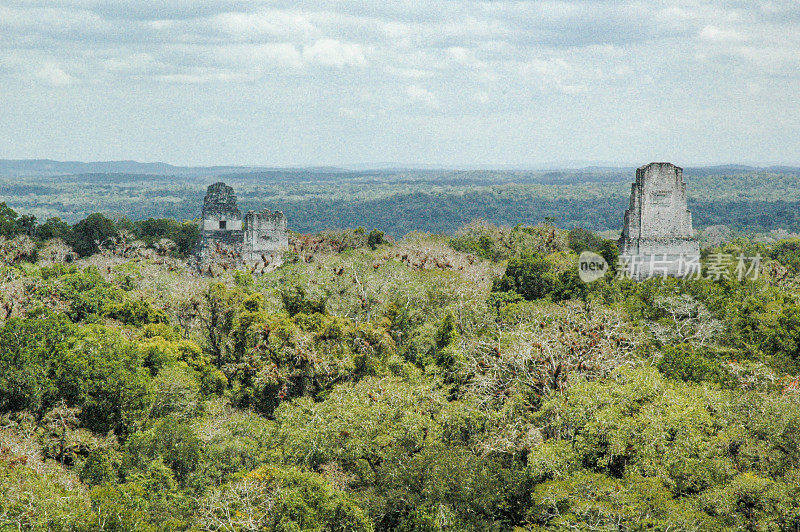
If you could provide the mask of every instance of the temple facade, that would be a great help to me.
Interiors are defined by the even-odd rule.
[[[694,235],[691,214],[687,207],[686,186],[683,180],[683,170],[670,163],[651,163],[636,170],[636,179],[631,188],[630,204],[625,213],[623,231],[619,241],[620,257],[620,270],[634,278],[641,279],[658,276],[684,277],[700,273],[700,245]]]

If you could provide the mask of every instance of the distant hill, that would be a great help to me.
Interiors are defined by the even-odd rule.
[[[60,161],[45,159],[0,159],[0,176],[50,176],[84,174],[117,174],[162,176],[166,175],[199,176],[219,175],[237,173],[277,171],[301,171],[312,170],[320,173],[344,171],[336,168],[322,167],[310,169],[286,169],[266,167],[244,166],[201,166],[197,167],[177,166],[159,162],[145,163],[134,161],[104,161],[94,162]]]
[[[800,167],[778,166],[761,167],[741,165],[717,165],[719,166],[696,167],[689,167],[684,169],[685,175],[690,176],[730,175],[734,175],[760,173],[766,173],[787,174],[800,175]]]
[[[368,165],[351,165],[348,169],[328,166],[308,167],[217,166],[178,166],[160,162],[114,161],[83,162],[75,161],[59,161],[47,159],[0,159],[0,177],[22,177],[51,176],[115,174],[125,175],[129,179],[133,176],[174,176],[197,177],[220,176],[243,179],[283,179],[295,180],[301,176],[313,175],[325,181],[338,179],[336,177],[355,178],[370,175],[386,176],[391,175],[414,174],[418,177],[426,175],[491,174],[495,177],[504,174],[515,176],[510,181],[520,182],[562,183],[566,181],[585,182],[612,182],[630,180],[635,172],[634,167],[590,166],[579,168],[553,168],[548,170],[516,169],[510,165],[500,166],[493,169],[441,168],[425,165],[377,164],[372,167]],[[800,167],[782,166],[759,167],[740,165],[721,165],[702,167],[685,167],[686,176],[731,175],[763,172],[800,175]]]

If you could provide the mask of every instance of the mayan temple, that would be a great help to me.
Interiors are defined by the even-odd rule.
[[[625,214],[622,235],[619,241],[621,266],[622,273],[626,273],[637,280],[659,276],[683,277],[699,273],[699,243],[694,237],[691,214],[687,208],[686,185],[683,180],[683,170],[670,163],[651,163],[636,170],[636,182],[631,187],[630,205]]]
[[[242,217],[233,188],[221,182],[208,186],[203,207],[201,240],[198,252],[201,269],[206,270],[214,264],[226,267],[246,267],[254,273],[261,273],[273,269],[283,262],[283,252],[288,249],[288,238],[287,221],[282,212],[265,209],[261,212],[249,211]]]

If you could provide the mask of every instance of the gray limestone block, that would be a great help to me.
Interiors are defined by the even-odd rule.
[[[632,268],[636,265],[653,265],[658,263],[658,270],[651,272],[638,270],[634,277],[643,278],[661,274],[681,277],[693,273],[699,266],[699,244],[694,235],[691,214],[687,207],[686,196],[686,185],[683,180],[683,170],[670,163],[651,163],[637,169],[635,182],[631,186],[630,204],[624,215],[622,236],[619,241],[621,260]]]

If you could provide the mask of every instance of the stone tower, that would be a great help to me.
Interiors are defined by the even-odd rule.
[[[637,279],[659,276],[685,277],[699,272],[699,242],[694,238],[691,214],[687,208],[686,186],[683,180],[683,170],[670,163],[652,163],[637,169],[635,182],[631,188],[630,206],[625,213],[622,235],[619,242],[622,271]]]
[[[209,186],[204,200],[204,204],[202,212],[203,222],[203,230],[212,232],[212,236],[221,231],[234,231],[242,229],[242,219],[241,214],[237,206],[237,198],[232,187],[228,186],[224,182],[219,182]]]
[[[202,227],[200,251],[200,259],[202,263],[206,263],[223,258],[227,261],[238,261],[241,248],[241,243],[243,235],[242,226],[242,217],[237,205],[237,198],[232,187],[225,185],[222,181],[209,186],[204,201],[202,212]]]

